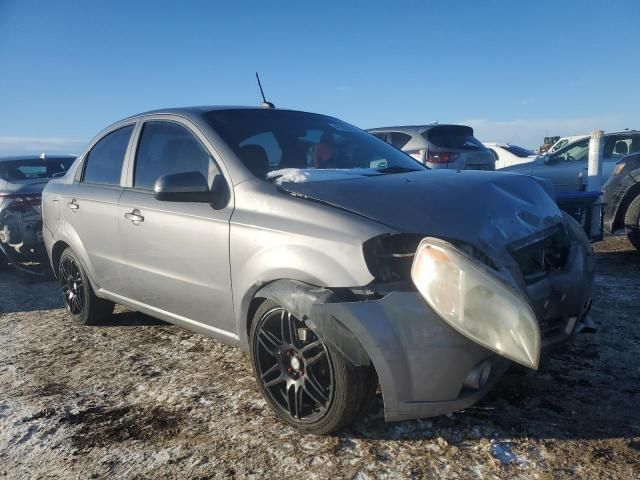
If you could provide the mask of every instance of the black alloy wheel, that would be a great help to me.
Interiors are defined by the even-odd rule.
[[[282,307],[274,307],[266,312],[259,321],[257,332],[257,340],[254,353],[257,373],[269,399],[282,413],[301,423],[312,423],[323,417],[327,412],[332,402],[335,386],[333,366],[326,346],[315,333]]]
[[[59,268],[59,280],[63,296],[63,300],[67,309],[72,315],[79,316],[83,313],[85,305],[85,295],[83,278],[78,265],[74,259],[70,256],[66,256],[61,262]]]
[[[90,281],[78,257],[70,248],[66,248],[60,257],[58,264],[58,278],[64,303],[67,310],[71,316],[81,323],[88,325],[97,324],[103,321],[113,313],[114,303],[96,296],[94,292]]]

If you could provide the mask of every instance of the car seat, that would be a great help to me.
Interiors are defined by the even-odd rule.
[[[251,145],[247,145],[240,147],[239,156],[244,165],[257,177],[263,179],[265,178],[269,170],[269,163],[267,154],[264,148],[258,145],[253,144]]]

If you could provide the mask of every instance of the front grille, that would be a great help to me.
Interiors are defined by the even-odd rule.
[[[516,262],[524,279],[527,284],[532,284],[542,279],[552,272],[563,269],[566,265],[570,248],[570,239],[563,225],[558,225],[550,229],[523,240],[517,241],[509,247],[509,251]]]

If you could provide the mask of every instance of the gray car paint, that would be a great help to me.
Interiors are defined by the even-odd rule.
[[[364,261],[363,242],[379,235],[405,231],[461,241],[478,247],[496,263],[498,275],[527,295],[540,321],[549,315],[582,319],[587,311],[593,273],[592,251],[583,233],[557,209],[547,184],[528,177],[485,172],[430,172],[370,177],[352,181],[275,185],[255,178],[201,117],[212,106],[152,112],[135,116],[106,129],[92,141],[65,177],[49,182],[44,195],[45,242],[53,264],[67,244],[79,255],[97,295],[243,348],[248,348],[248,325],[253,299],[269,295],[269,287],[278,282],[300,282],[311,301],[296,303],[294,294],[281,299],[287,308],[300,308],[300,317],[310,319],[326,340],[352,354],[355,363],[369,359],[377,369],[382,385],[387,420],[438,414],[465,407],[480,398],[500,376],[508,363],[449,328],[416,292],[393,292],[379,299],[346,302],[325,293],[370,285],[374,278]],[[160,118],[179,122],[195,134],[216,160],[230,190],[229,204],[218,210],[202,204],[169,205],[132,189],[134,150],[142,121]],[[564,224],[572,232],[571,267],[533,285],[526,286],[506,248],[511,242],[540,236],[549,228]],[[136,125],[125,160],[120,187],[83,186],[89,191],[82,194],[79,174],[85,155],[104,134],[133,121]],[[493,363],[491,380],[481,389],[471,394],[462,387],[470,368],[490,359]],[[146,219],[140,226],[123,222],[124,214],[135,207]],[[76,211],[65,208],[74,198],[80,207]],[[185,290],[194,284],[199,287],[195,296]],[[110,207],[96,207],[101,196]],[[195,227],[199,234],[185,239]],[[368,355],[354,354],[360,346]],[[397,204],[414,206],[399,211]],[[225,228],[228,232],[228,244],[223,240]]]

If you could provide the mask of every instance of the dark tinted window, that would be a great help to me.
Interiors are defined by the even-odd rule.
[[[424,170],[424,167],[410,157],[371,135],[359,129],[334,118],[315,114],[282,110],[269,110],[247,109],[245,110],[217,110],[208,112],[205,117],[208,122],[233,150],[250,171],[260,178],[264,178],[270,172],[287,168],[313,169],[315,173],[319,169],[372,169],[355,174],[372,175],[410,170]]]
[[[472,127],[452,125],[454,126],[437,126],[429,129],[422,134],[430,143],[437,147],[454,149],[473,150],[484,150],[485,148],[482,143],[477,140],[473,135]]]
[[[37,158],[32,159],[18,160],[0,162],[0,179],[10,182],[16,182],[24,180],[48,178],[65,173],[73,163],[74,159],[70,158],[66,159],[50,159],[44,160]]]
[[[133,125],[122,128],[110,133],[103,138],[92,148],[85,161],[83,181],[89,183],[112,185],[120,185],[120,180],[124,158],[130,137],[133,130]]]
[[[151,121],[144,124],[136,155],[134,178],[134,188],[152,189],[158,177],[169,174],[196,171],[201,173],[208,179],[210,186],[217,170],[210,155],[192,133],[178,123],[158,121]]]
[[[391,139],[390,143],[397,148],[401,149],[411,140],[411,136],[405,133],[399,132],[390,132]]]
[[[503,148],[513,154],[521,158],[524,158],[530,156],[535,154],[530,150],[514,145],[507,145],[503,147]]]

